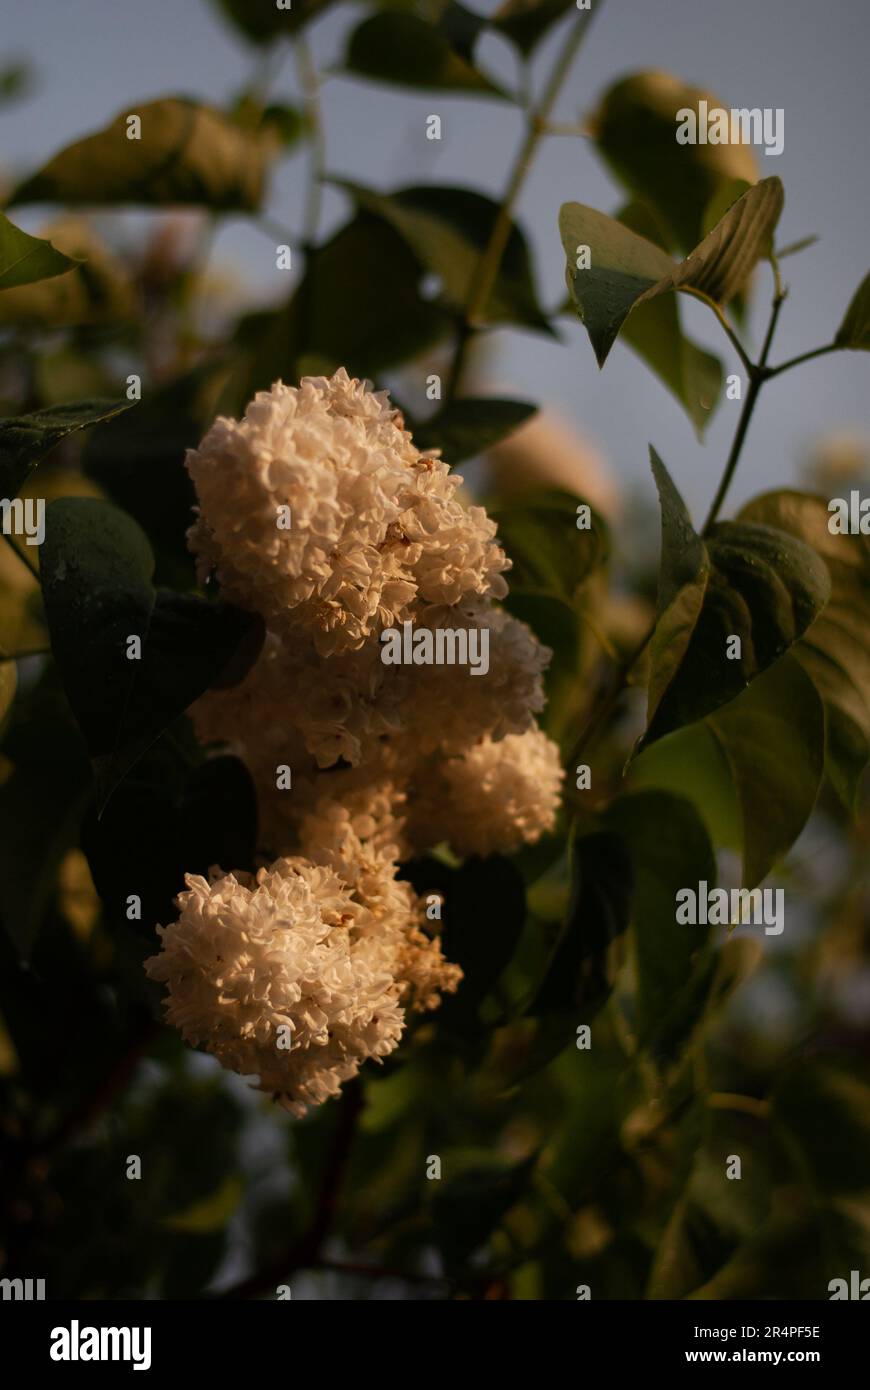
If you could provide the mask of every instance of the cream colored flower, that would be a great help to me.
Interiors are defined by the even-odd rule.
[[[241,422],[220,416],[197,449],[188,451],[187,466],[197,491],[200,516],[188,535],[202,578],[215,568],[226,597],[261,613],[272,628],[287,633],[308,632],[323,655],[360,647],[372,633],[403,619],[414,600],[451,603],[472,595],[504,596],[507,561],[494,539],[496,529],[481,507],[463,508],[454,495],[461,482],[441,460],[419,452],[385,392],[376,393],[341,369],[331,378],[305,377],[298,388],[277,384],[251,401]]]
[[[536,726],[521,735],[509,735],[498,742],[487,737],[446,762],[430,759],[417,769],[409,790],[409,839],[420,850],[444,841],[460,856],[512,852],[553,830],[560,803],[564,775],[558,747]]]
[[[259,1077],[259,1086],[296,1115],[336,1094],[367,1059],[379,1060],[396,1047],[404,1029],[406,1008],[429,1009],[438,1006],[441,989],[455,989],[461,972],[443,960],[438,942],[420,931],[421,908],[409,885],[396,885],[383,902],[370,890],[367,868],[359,867],[354,885],[346,884],[330,866],[296,857],[279,859],[254,875],[213,873],[211,880],[187,875],[187,891],[178,896],[179,919],[160,929],[161,951],[144,964],[150,977],[167,985],[166,1014],[190,1045],[206,1047],[226,1069]]]

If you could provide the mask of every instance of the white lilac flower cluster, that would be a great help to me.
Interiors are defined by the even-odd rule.
[[[436,455],[419,452],[385,392],[377,393],[342,371],[258,394],[241,421],[219,418],[186,461],[200,505],[189,539],[203,581],[216,575],[224,597],[263,616],[268,633],[261,654],[240,685],[207,693],[192,710],[199,740],[233,750],[246,762],[259,793],[261,847],[273,861],[253,876],[213,871],[211,881],[189,876],[176,923],[160,929],[162,950],[145,968],[168,987],[167,1015],[191,1044],[205,1046],[228,1068],[251,1076],[296,1114],[334,1094],[366,1059],[386,1056],[398,1044],[408,1011],[433,1009],[462,975],[445,959],[421,901],[397,875],[400,859],[444,841],[461,855],[515,850],[553,827],[563,781],[557,748],[534,723],[544,703],[542,675],[550,655],[528,628],[501,609],[509,565],[484,509],[458,501],[459,480]],[[401,626],[486,632],[488,662],[485,672],[454,665],[386,665],[380,635]],[[291,787],[280,786],[279,767],[291,769]]]

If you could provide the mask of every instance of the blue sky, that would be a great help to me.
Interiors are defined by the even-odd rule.
[[[714,91],[726,105],[784,108],[785,148],[778,158],[759,156],[763,174],[778,173],[787,188],[780,242],[816,232],[822,240],[784,265],[791,289],[772,358],[779,361],[828,340],[868,266],[865,94],[870,7],[860,0],[606,0],[562,96],[556,118],[569,121],[589,111],[612,80],[636,69],[660,67]],[[3,7],[3,60],[24,56],[34,61],[39,82],[30,98],[0,113],[2,162],[6,171],[26,172],[133,101],[182,92],[221,103],[247,82],[257,52],[239,40],[205,0],[27,0],[29,4]],[[568,323],[563,344],[520,333],[498,333],[489,378],[501,389],[551,403],[598,443],[622,479],[647,486],[647,442],[653,441],[697,513],[704,509],[719,476],[739,407],[724,401],[701,448],[682,412],[630,351],[619,344],[600,374],[581,325]],[[328,169],[384,189],[413,182],[464,184],[499,195],[521,134],[518,115],[500,103],[391,89],[334,76],[324,86]],[[867,354],[845,353],[822,359],[770,384],[756,412],[732,500],[790,480],[815,439],[832,428],[868,429]],[[619,192],[586,140],[554,137],[544,142],[517,209],[533,248],[542,300],[552,305],[564,294],[563,257],[556,224],[560,203],[575,199],[613,212],[621,202]],[[274,284],[274,247],[260,232],[236,220],[225,227],[214,249],[217,263],[231,263],[263,299]],[[348,30],[366,7],[343,4],[315,25],[311,40],[320,66],[336,66]],[[305,183],[304,158],[294,157],[277,180],[270,211],[283,225],[298,226]],[[688,304],[687,325],[695,336],[733,360],[714,320],[701,306]],[[510,49],[490,37],[477,55],[510,80],[516,71]],[[295,75],[290,61],[279,72],[272,99],[294,97]],[[339,194],[327,194],[323,230],[340,222],[346,209]],[[548,69],[562,36],[557,32],[536,57],[535,77]],[[443,140],[425,140],[425,117],[431,111],[442,116]],[[38,226],[35,208],[23,221]],[[759,317],[751,324],[757,346]]]

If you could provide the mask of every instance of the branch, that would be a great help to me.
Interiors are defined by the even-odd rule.
[[[344,1090],[339,1106],[338,1122],[317,1203],[311,1222],[299,1240],[266,1267],[214,1296],[221,1300],[254,1299],[267,1292],[271,1292],[293,1272],[301,1268],[321,1268],[320,1251],[330,1232],[336,1211],[342,1184],[354,1141],[357,1123],[363,1104],[362,1086],[358,1078],[350,1082]]]
[[[550,115],[566,78],[581,45],[592,13],[584,12],[578,17],[570,34],[555,63],[538,104],[527,116],[527,131],[513,166],[489,239],[478,261],[460,321],[456,347],[446,393],[448,401],[456,395],[465,365],[469,344],[479,325],[478,320],[485,309],[499,272],[510,234],[513,212],[541,139],[546,135]]]

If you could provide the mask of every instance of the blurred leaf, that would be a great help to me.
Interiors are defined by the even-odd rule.
[[[704,210],[723,185],[739,179],[753,185],[760,175],[752,146],[740,144],[698,144],[683,146],[676,142],[677,112],[685,107],[697,111],[700,100],[706,101],[709,109],[722,105],[715,96],[660,70],[633,73],[610,86],[590,121],[593,137],[602,157],[631,193],[652,207],[664,221],[672,239],[670,248],[686,252],[704,236]]]
[[[476,1032],[479,1006],[512,958],[526,921],[525,887],[521,875],[510,860],[499,855],[484,859],[471,858],[457,870],[433,858],[410,861],[403,866],[403,874],[420,894],[439,893],[444,897],[442,943],[445,956],[462,967],[463,977],[456,995],[444,1000],[439,1013],[439,1024],[463,1033]]]
[[[186,532],[194,520],[195,490],[184,463],[187,449],[197,446],[214,414],[222,363],[207,360],[177,377],[147,390],[133,415],[120,415],[87,439],[82,461],[86,471],[117,504],[143,526],[155,551],[157,581],[188,588],[194,577],[194,563],[186,543]]]
[[[868,273],[851,301],[834,340],[839,347],[851,349],[870,350],[870,273]]]
[[[690,798],[706,826],[713,845],[740,851],[743,841],[743,823],[730,768],[719,743],[713,735],[708,722],[704,721],[683,728],[656,741],[632,761],[627,771],[627,791],[657,789]]]
[[[512,433],[536,412],[537,407],[526,402],[497,398],[490,399],[467,397],[446,402],[436,415],[419,422],[407,422],[407,426],[412,432],[416,446],[421,450],[439,448],[447,462],[454,466],[484,452]]]
[[[183,888],[186,873],[207,876],[210,869],[253,871],[257,820],[256,798],[250,774],[240,761],[230,755],[207,759],[191,770],[181,758],[170,738],[154,744],[115,792],[99,819],[95,802],[88,808],[83,827],[82,841],[96,888],[103,902],[107,927],[133,928],[153,945],[155,925],[167,923],[175,918],[174,898]],[[140,897],[141,917],[136,921],[127,921],[127,897],[133,891]]]
[[[344,70],[361,76],[409,87],[463,92],[469,95],[480,94],[506,99],[510,97],[478,70],[451,40],[444,27],[430,23],[416,14],[394,9],[379,11],[363,20],[351,33],[345,57]]]
[[[163,1218],[162,1225],[167,1229],[196,1234],[209,1234],[223,1229],[238,1207],[243,1191],[242,1180],[236,1175],[228,1175],[213,1193],[192,1203],[185,1209],[172,1216]]]
[[[21,61],[8,63],[0,70],[0,107],[8,105],[27,96],[30,92],[33,84],[33,70],[28,62]]]
[[[65,274],[76,266],[76,261],[61,252],[48,241],[34,237],[22,231],[0,213],[0,291]],[[4,302],[0,296],[0,307]]]
[[[269,389],[276,379],[294,382],[300,378],[304,356],[323,359],[323,372],[344,364],[353,375],[376,378],[385,367],[414,358],[445,335],[452,322],[444,310],[420,297],[420,264],[401,236],[380,219],[363,213],[337,232],[312,258],[299,286],[285,306],[275,314],[254,319],[240,344],[248,355],[223,408],[237,414],[258,390]]]
[[[68,272],[34,284],[23,285],[0,295],[0,324],[27,324],[48,328],[64,326],[129,323],[143,313],[138,291],[127,268],[108,248],[89,225],[78,217],[67,216],[45,229],[54,244],[68,256],[76,258]]]
[[[862,1080],[837,1067],[819,1061],[805,1060],[793,1065],[777,1083],[773,1103],[775,1120],[797,1146],[815,1189],[826,1195],[867,1192],[870,1167],[870,1087]]]
[[[648,696],[649,717],[656,710],[684,659],[702,608],[709,578],[709,560],[703,543],[695,532],[686,507],[665,466],[654,449],[650,446],[651,465],[659,496],[662,534],[658,587],[656,627],[650,645],[650,672]]]
[[[43,685],[14,708],[9,731],[4,743],[4,755],[12,763],[9,773],[0,784],[0,873],[4,886],[0,910],[3,926],[21,955],[28,956],[37,938],[54,891],[58,868],[65,853],[75,842],[90,786],[89,766],[81,738],[70,719],[62,697]]]
[[[739,696],[712,715],[708,721],[730,767],[741,808],[743,827],[743,883],[751,889],[761,882],[799,836],[813,810],[824,770],[825,721],[823,704],[815,686],[794,655],[786,654]]]
[[[71,433],[108,420],[131,407],[135,402],[124,400],[94,400],[53,406],[21,416],[0,419],[0,493],[7,498],[15,497],[37,464],[64,438]]]
[[[463,311],[479,270],[480,260],[499,212],[499,203],[482,194],[465,188],[425,185],[410,187],[388,194],[378,193],[348,181],[335,181],[353,197],[360,208],[384,219],[404,238],[426,270],[440,277],[440,296],[456,312]],[[497,278],[481,316],[490,322],[510,322],[528,325],[552,334],[547,318],[537,302],[532,273],[530,253],[524,234],[517,225],[512,223]]]
[[[701,818],[689,800],[663,792],[651,791],[620,797],[603,813],[603,829],[619,836],[630,851],[634,889],[632,911],[634,947],[638,987],[638,1023],[641,1042],[660,1051],[673,1052],[684,1039],[702,1012],[710,974],[703,956],[709,929],[702,925],[682,924],[676,921],[676,896],[679,889],[704,881],[715,887],[717,868],[713,849]]]
[[[520,499],[491,508],[489,513],[498,525],[498,539],[513,563],[509,581],[512,596],[534,596],[556,598],[570,606],[574,605],[579,589],[593,571],[606,562],[609,546],[606,526],[594,512],[591,529],[577,529],[578,499],[572,495],[555,490],[524,493]]]
[[[740,518],[774,526],[810,545],[826,564],[831,583],[831,598],[794,652],[812,679],[824,702],[826,715],[826,769],[837,794],[851,811],[855,809],[860,778],[870,758],[870,538],[860,535],[832,534],[827,526],[831,517],[824,499],[792,490],[768,492],[744,506]]]
[[[536,1155],[514,1162],[495,1158],[486,1164],[470,1165],[453,1176],[449,1171],[437,1186],[432,1209],[436,1232],[436,1240],[448,1271],[459,1271],[477,1249],[485,1243],[509,1210],[522,1197],[528,1186],[536,1161]]]
[[[676,265],[661,248],[596,210],[577,203],[564,203],[560,215],[560,229],[567,258],[566,279],[577,310],[587,329],[600,367],[604,363],[615,340],[632,309],[670,291],[681,290],[722,305],[733,299],[744,284],[759,258],[768,254],[772,235],[782,208],[783,194],[781,181],[773,176],[753,186],[731,206],[717,225],[683,261]],[[590,248],[591,265],[585,269],[577,267],[578,247]]]
[[[268,45],[283,35],[294,33],[325,9],[334,0],[287,0],[279,7],[276,0],[215,0],[218,10],[242,33],[254,43]]]
[[[798,253],[817,243],[820,238],[816,235],[810,235],[789,244],[782,248],[776,248],[776,258],[780,261],[788,257]]]
[[[590,1021],[605,1003],[612,989],[613,977],[611,948],[628,927],[634,890],[632,861],[629,849],[620,835],[603,831],[573,839],[571,847],[572,885],[569,909],[549,961],[543,981],[533,1001],[531,1011],[535,1014],[570,1014],[575,1024]]]
[[[503,0],[490,22],[491,27],[514,43],[524,56],[528,57],[550,29],[569,12],[575,11],[574,0]],[[594,14],[591,10],[577,15],[577,21],[588,25]]]
[[[684,407],[698,437],[702,438],[720,397],[723,371],[720,359],[699,346],[683,333],[680,323],[678,302],[675,297],[663,296],[644,303],[631,313],[622,330],[622,340],[638,353]]]
[[[107,128],[72,143],[14,191],[10,203],[58,202],[70,205],[93,204],[144,204],[152,206],[201,205],[217,210],[256,211],[262,202],[268,165],[274,151],[274,141],[268,132],[256,135],[242,129],[215,108],[184,98],[166,98],[127,107]],[[141,139],[128,138],[128,117],[141,119]]]
[[[261,124],[276,132],[284,149],[291,149],[304,137],[307,131],[305,114],[298,108],[285,104],[270,103],[262,113]]]
[[[663,555],[659,602],[659,627],[651,645],[652,668],[649,689],[648,727],[640,746],[709,714],[732,699],[804,634],[827,601],[831,587],[826,566],[809,546],[786,531],[744,519],[716,524],[705,545],[695,534],[678,494],[668,479],[663,491]],[[740,637],[740,658],[726,656],[726,645],[731,637]],[[653,454],[653,465],[660,488],[665,474],[663,464]]]
[[[251,615],[221,604],[152,587],[153,558],[146,538],[132,519],[107,503],[86,498],[64,498],[49,504],[41,561],[45,605],[55,658],[94,765],[101,805],[159,734],[221,674],[252,624]],[[141,659],[127,659],[128,637],[141,639]]]

